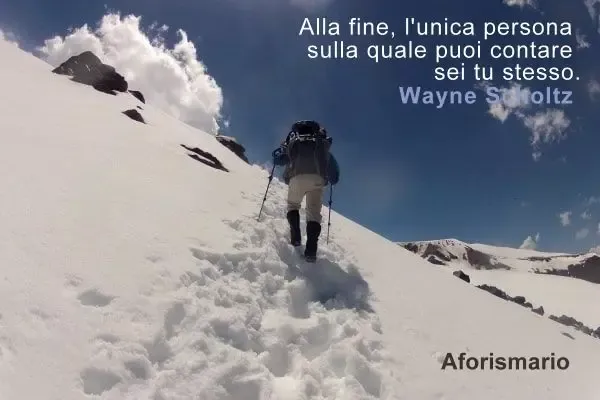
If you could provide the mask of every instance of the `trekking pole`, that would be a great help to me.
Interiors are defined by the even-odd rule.
[[[275,165],[274,163],[270,175],[268,179],[268,184],[265,193],[262,203],[257,220],[258,222],[260,219],[260,218],[265,202],[267,198],[268,191],[274,175]]]
[[[327,238],[327,245],[329,242],[329,232],[331,224],[331,210],[332,202],[333,186],[334,185],[330,184],[330,190],[329,207],[328,223]]]

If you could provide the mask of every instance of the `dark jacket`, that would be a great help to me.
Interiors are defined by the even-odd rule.
[[[328,183],[335,185],[339,180],[339,166],[335,158],[330,152],[331,142],[331,138],[325,137],[321,138],[317,137],[312,140],[294,140],[293,134],[289,134],[280,147],[273,152],[274,164],[280,166],[286,166],[283,176],[285,183],[289,183],[290,179],[297,175],[308,174],[318,174]]]

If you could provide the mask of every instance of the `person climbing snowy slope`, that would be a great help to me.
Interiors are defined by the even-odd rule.
[[[286,167],[283,174],[284,182],[288,185],[287,204],[287,217],[290,227],[290,241],[293,246],[301,246],[300,211],[302,201],[306,196],[306,231],[307,237],[304,255],[307,261],[315,262],[319,237],[321,232],[322,210],[322,199],[325,187],[329,184],[334,185],[339,182],[339,166],[335,158],[330,152],[332,139],[317,121],[304,120],[295,122],[286,138],[277,149],[273,151],[273,159],[274,165]]]

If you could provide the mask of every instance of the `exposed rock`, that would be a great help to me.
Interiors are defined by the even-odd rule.
[[[440,259],[446,262],[449,262],[454,259],[455,261],[458,257],[450,253],[444,254],[439,247],[433,244],[428,244],[423,252],[422,257],[424,258],[430,255],[432,255],[439,259]]]
[[[410,251],[414,253],[417,253],[419,249],[419,246],[413,243],[406,243],[408,244],[404,244],[403,247]]]
[[[462,259],[475,268],[488,270],[495,269],[503,269],[510,270],[511,268],[507,265],[498,261],[496,257],[487,254],[472,248],[461,242],[452,240],[439,241],[439,242],[408,243],[400,244],[406,249],[420,256],[430,262],[437,265],[447,265],[453,261],[459,259],[458,255],[462,255]]]
[[[534,256],[523,258],[525,260],[532,261],[545,262],[549,262],[553,260],[553,259],[568,258],[575,258],[580,256],[577,254],[565,254],[563,255],[557,255],[549,257],[547,256]]]
[[[427,261],[433,264],[438,265],[447,265],[446,263],[437,259],[434,255],[430,255],[427,259]]]
[[[123,111],[123,114],[127,115],[130,118],[134,120],[145,124],[146,123],[143,117],[138,111],[134,109],[130,109],[130,110]]]
[[[569,272],[570,276],[590,282],[595,283],[600,283],[600,256],[593,255],[586,259],[585,259],[583,263],[573,264],[568,267]]]
[[[532,313],[533,312],[542,316],[544,315],[544,310],[543,306],[540,306],[540,307],[532,309]]]
[[[563,269],[559,270],[555,269],[543,270],[535,270],[534,273],[562,276],[575,278],[587,281],[593,283],[600,284],[600,256],[593,255],[576,264],[570,264],[567,269]]]
[[[78,55],[71,57],[51,72],[58,74],[71,76],[73,81],[84,84],[89,85],[102,92],[115,95],[118,92],[126,92],[128,89],[128,84],[124,77],[116,72],[115,68],[109,65],[103,64],[99,58],[89,50]]]
[[[510,267],[498,261],[493,257],[480,251],[479,251],[467,246],[465,247],[466,253],[466,259],[469,263],[471,265],[479,269],[491,270],[492,269],[503,269],[510,270]]]
[[[235,138],[227,136],[217,135],[216,138],[220,143],[229,149],[233,152],[239,157],[243,160],[248,163],[248,159],[245,155],[245,149]]]
[[[517,296],[513,298],[513,301],[518,304],[525,306],[526,301],[525,297],[521,296]]]
[[[453,272],[453,275],[464,281],[468,283],[470,283],[470,278],[467,274],[460,270],[458,270]]]
[[[145,104],[145,98],[143,94],[139,91],[133,90],[129,90],[130,95],[131,94],[143,103]]]
[[[212,154],[201,149],[197,147],[194,148],[181,144],[182,147],[189,151],[188,156],[193,159],[203,164],[211,167],[225,172],[229,172],[229,170],[223,165],[221,161]]]
[[[510,300],[511,298],[504,292],[496,287],[485,284],[481,284],[483,285],[478,285],[477,287],[490,293],[505,300]]]
[[[558,317],[554,315],[550,315],[549,318],[564,325],[572,327],[575,329],[591,336],[594,336],[595,331],[592,329],[586,326],[581,322],[571,317],[564,315]]]

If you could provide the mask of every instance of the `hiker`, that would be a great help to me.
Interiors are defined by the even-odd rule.
[[[287,218],[290,228],[290,243],[296,247],[301,245],[300,216],[299,212],[303,198],[306,197],[306,231],[307,237],[304,255],[307,261],[314,262],[316,258],[318,240],[321,232],[322,210],[322,199],[325,187],[329,184],[334,185],[339,182],[339,166],[333,155],[329,152],[332,142],[332,138],[327,136],[327,132],[317,121],[296,121],[292,126],[290,132],[279,148],[273,152],[274,165],[285,166],[285,170],[283,174],[284,182],[288,185],[287,208]]]

